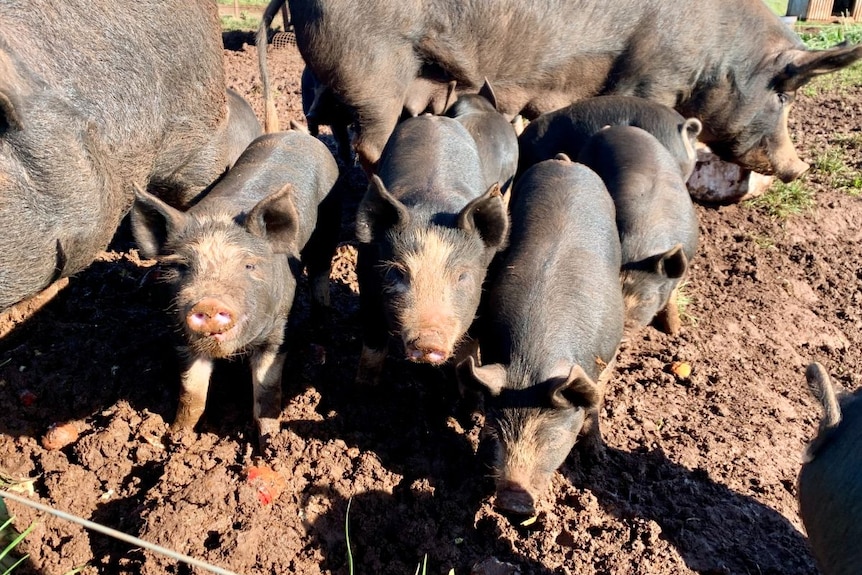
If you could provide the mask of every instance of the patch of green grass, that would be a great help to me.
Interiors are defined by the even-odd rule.
[[[221,26],[223,31],[256,31],[260,24],[261,20],[259,17],[251,15],[246,12],[240,12],[240,18],[236,18],[232,16],[221,16]]]
[[[844,41],[854,44],[862,42],[862,24],[830,24],[815,26],[804,24],[797,26],[797,33],[808,48],[820,50],[832,47]],[[836,72],[817,77],[803,87],[800,92],[809,97],[815,97],[822,93],[836,91],[843,93],[850,87],[862,84],[862,63],[857,63]]]
[[[813,170],[823,176],[829,186],[835,189],[843,191],[855,197],[862,194],[862,174],[848,163],[858,157],[862,143],[862,134],[853,134],[851,135],[839,135],[834,138],[835,145],[829,148],[816,157],[813,163]]]
[[[789,183],[777,181],[763,194],[744,202],[746,206],[757,209],[778,220],[784,220],[793,215],[801,214],[814,206],[814,192],[799,179]]]
[[[775,249],[775,240],[769,236],[751,235],[750,234],[749,239],[754,242],[757,247],[764,250]]]
[[[841,42],[846,40],[853,44],[859,43],[862,39],[862,24],[852,24],[842,23],[840,24],[827,24],[814,26],[806,24],[799,25],[797,32],[799,36],[808,48],[820,50],[832,47]]]
[[[835,175],[845,172],[849,169],[845,161],[844,154],[844,150],[838,147],[830,147],[814,159],[813,166],[814,169],[827,175]]]
[[[680,321],[694,326],[698,325],[699,321],[699,318],[691,313],[691,308],[693,300],[687,289],[689,281],[684,279],[676,288],[676,303],[679,315]]]
[[[782,16],[786,14],[788,5],[788,0],[764,0],[764,3],[769,7],[771,11],[777,15]]]

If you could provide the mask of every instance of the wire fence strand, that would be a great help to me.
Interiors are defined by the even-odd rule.
[[[12,500],[37,510],[80,525],[86,528],[103,534],[136,546],[144,548],[182,562],[220,575],[240,575],[229,570],[215,566],[205,562],[146,541],[100,524],[76,516],[27,499],[11,493],[5,490],[0,490],[0,498]]]

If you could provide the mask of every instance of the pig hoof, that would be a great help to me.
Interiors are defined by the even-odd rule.
[[[274,457],[276,449],[275,442],[280,432],[280,423],[278,419],[272,418],[261,418],[258,422],[258,436],[260,453],[264,458],[271,459]]]

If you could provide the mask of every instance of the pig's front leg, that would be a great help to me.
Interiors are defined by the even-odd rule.
[[[204,412],[209,383],[213,368],[213,360],[205,357],[191,357],[181,377],[181,388],[178,409],[174,420],[171,426],[171,431],[177,431],[194,428]]]
[[[281,396],[282,375],[286,354],[279,351],[279,346],[268,346],[252,355],[251,360],[252,377],[253,381],[254,419],[257,425],[259,442],[261,453],[266,453],[268,446],[280,430]]]

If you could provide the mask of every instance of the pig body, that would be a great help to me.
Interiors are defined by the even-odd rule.
[[[582,431],[586,452],[598,455],[602,447],[599,418],[605,382],[612,370],[623,329],[623,303],[619,280],[621,250],[614,218],[614,207],[600,178],[585,166],[566,160],[549,160],[535,165],[515,185],[511,199],[512,227],[508,249],[492,264],[476,328],[483,366],[477,367],[471,356],[457,366],[458,377],[465,388],[482,390],[486,397],[485,435],[495,445],[493,471],[496,481],[496,506],[506,512],[532,516],[556,469],[562,464]]]
[[[496,183],[500,185],[503,193],[507,192],[517,169],[519,149],[518,139],[513,126],[496,108],[496,98],[490,84],[485,82],[478,94],[461,94],[446,112],[446,115],[459,121],[471,135],[476,143],[480,158],[485,184],[490,186]]]
[[[629,126],[611,126],[598,132],[584,144],[577,161],[591,167],[603,180],[615,204],[616,220],[622,248],[622,262],[621,277],[627,320],[633,327],[646,325],[655,319],[666,332],[677,333],[680,323],[675,296],[677,287],[687,273],[689,264],[696,251],[698,239],[698,220],[684,181],[674,157],[655,137],[640,128]]]
[[[687,119],[670,107],[642,98],[628,96],[610,95],[588,98],[542,115],[530,122],[518,139],[521,150],[519,161],[519,173],[523,172],[537,162],[553,158],[559,153],[564,153],[573,159],[577,158],[589,138],[606,126],[626,125],[641,128],[653,135],[669,150],[678,163],[683,180],[687,180],[693,171],[696,161],[695,145],[702,128],[700,121],[695,118]]]
[[[295,131],[265,135],[253,141],[234,166],[206,196],[185,213],[175,209],[140,189],[132,213],[132,232],[145,257],[159,257],[170,269],[169,277],[176,290],[173,307],[186,338],[180,400],[172,429],[194,428],[203,413],[214,359],[249,354],[254,388],[254,416],[263,446],[270,435],[277,431],[281,404],[281,373],[285,357],[280,348],[302,265],[306,266],[319,303],[323,303],[319,284],[328,285],[328,272],[337,237],[318,238],[320,231],[333,229],[317,222],[324,217],[338,217],[338,213],[317,208],[331,196],[338,176],[337,165],[325,145],[306,133]]]
[[[809,167],[797,157],[787,130],[787,114],[797,88],[815,75],[840,69],[862,57],[862,47],[844,45],[820,52],[808,51],[798,37],[761,2],[742,0],[694,4],[685,0],[540,1],[527,3],[516,0],[462,2],[434,0],[412,0],[394,3],[374,0],[346,3],[336,0],[291,0],[290,5],[299,51],[316,76],[356,113],[360,131],[353,144],[367,172],[373,170],[401,112],[405,93],[415,77],[457,82],[459,87],[476,89],[486,77],[495,88],[500,111],[510,117],[519,112],[529,119],[587,97],[606,94],[640,96],[673,107],[686,116],[698,117],[705,125],[702,139],[723,158],[787,181],[796,178]]]
[[[231,165],[221,32],[216,7],[207,0],[84,1],[52,2],[41,0],[4,2],[0,33],[0,310],[40,291],[53,281],[84,269],[105,248],[134,200],[134,182],[176,205],[187,206]]]
[[[413,361],[440,364],[448,360],[474,318],[486,270],[493,256],[504,244],[508,227],[508,219],[497,184],[486,189],[475,143],[465,127],[449,117],[424,115],[406,120],[399,125],[387,146],[381,162],[379,175],[375,175],[359,207],[357,218],[357,237],[360,242],[357,266],[363,321],[363,349],[357,380],[364,383],[377,382],[391,331],[402,341],[407,358]]]
[[[228,117],[228,167],[232,166],[251,142],[263,133],[261,125],[252,108],[244,98],[232,89],[228,88],[227,93]]]
[[[858,543],[862,538],[862,438],[862,403],[858,394],[852,394],[832,384],[826,370],[819,363],[812,363],[806,370],[808,385],[814,397],[821,402],[824,412],[818,435],[806,450],[805,461],[800,472],[798,485],[800,512],[811,546],[823,575],[847,575],[858,573],[862,558]]]

